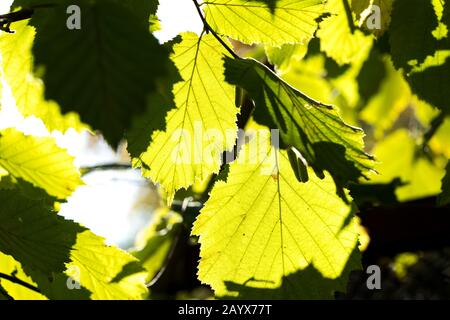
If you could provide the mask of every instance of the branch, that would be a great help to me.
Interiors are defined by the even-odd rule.
[[[206,20],[202,12],[199,4],[197,0],[192,0],[195,6],[206,31],[211,33],[227,51],[236,59],[240,58],[239,57],[223,40],[211,27]]]
[[[11,23],[20,21],[30,19],[34,13],[34,10],[38,8],[46,8],[53,7],[56,5],[54,4],[42,4],[40,5],[36,5],[29,8],[25,8],[18,11],[12,12],[6,14],[0,15],[0,30],[2,30],[8,33],[13,33],[15,32],[10,30],[10,25]]]
[[[356,28],[353,21],[353,16],[351,8],[348,2],[348,0],[343,0],[343,5],[345,9],[348,23],[348,25],[352,34],[354,34],[356,29]]]
[[[446,115],[442,112],[434,118],[433,119],[430,124],[430,128],[428,130],[424,135],[423,140],[423,148],[426,149],[427,145],[444,122]]]
[[[38,293],[41,293],[39,289],[36,287],[24,281],[19,279],[14,276],[5,274],[4,273],[0,273],[0,279],[4,279],[16,284],[20,285],[28,289]]]
[[[112,163],[108,163],[106,164],[97,165],[93,166],[89,166],[80,168],[82,175],[85,175],[90,173],[94,171],[118,170],[130,170],[134,168],[130,165],[128,164]]]

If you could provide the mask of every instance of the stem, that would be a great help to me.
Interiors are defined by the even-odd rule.
[[[16,284],[20,285],[28,289],[38,293],[41,293],[39,289],[36,287],[24,281],[19,279],[14,276],[9,275],[2,273],[0,273],[0,279],[4,279]]]
[[[442,112],[434,118],[431,122],[430,127],[426,133],[424,134],[424,138],[423,147],[425,147],[427,146],[429,142],[438,130],[443,123],[445,119],[446,115]]]
[[[94,165],[96,166],[81,167],[80,170],[82,173],[82,175],[85,175],[94,171],[118,170],[132,170],[133,168],[132,166],[128,164],[112,163],[106,163],[108,164]]]
[[[227,51],[236,59],[240,58],[239,57],[223,40],[211,27],[206,20],[200,8],[200,6],[197,0],[192,0],[195,6],[206,31],[211,33]]]
[[[28,8],[24,8],[18,11],[15,11],[0,15],[0,19],[2,19],[9,23],[30,19],[34,13],[35,8],[36,9],[43,8],[50,8],[55,6],[55,4],[43,4],[39,5],[35,5]]]
[[[355,32],[356,28],[353,21],[353,17],[350,5],[349,6],[348,0],[342,0],[345,9],[348,22],[348,24],[352,34]]]

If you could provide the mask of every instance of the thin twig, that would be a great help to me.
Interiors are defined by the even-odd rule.
[[[4,279],[16,284],[20,285],[28,289],[38,293],[41,293],[39,289],[36,287],[24,281],[19,279],[14,276],[9,275],[2,273],[0,273],[0,279]]]
[[[14,31],[10,30],[10,25],[14,22],[25,20],[32,18],[35,9],[42,8],[46,8],[53,7],[56,5],[54,4],[43,4],[39,5],[35,5],[28,8],[24,8],[18,11],[15,11],[8,13],[0,15],[0,30],[2,30],[8,33],[14,33]]]
[[[211,27],[206,20],[202,12],[199,4],[197,0],[192,0],[195,6],[206,31],[211,33],[227,51],[236,59],[240,58],[239,57],[225,42]]]
[[[343,5],[345,9],[348,23],[348,25],[352,34],[355,33],[356,28],[354,24],[352,11],[350,6],[348,2],[348,0],[341,0],[343,1]]]
[[[434,118],[433,119],[430,124],[430,128],[428,130],[424,135],[423,140],[423,148],[425,149],[430,141],[441,126],[443,123],[445,119],[446,115],[442,112]]]
[[[93,166],[81,167],[80,169],[83,175],[85,175],[94,171],[118,170],[130,170],[134,168],[130,165],[128,164],[112,163],[109,163],[105,164],[97,165]]]

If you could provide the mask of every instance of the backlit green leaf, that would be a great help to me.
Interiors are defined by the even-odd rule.
[[[36,285],[33,281],[23,270],[22,265],[12,257],[1,252],[0,253],[0,272],[4,274],[11,275],[27,283],[36,287]],[[16,300],[46,300],[45,296],[21,285],[14,283],[4,279],[0,279],[0,283],[3,288],[8,294],[10,296]],[[0,296],[1,294],[1,287],[0,289]]]
[[[388,28],[390,24],[392,8],[394,0],[351,0],[351,6],[357,17],[358,21],[358,25],[368,31],[374,33],[378,36],[382,35]],[[380,18],[379,25],[370,25],[379,22],[375,20]],[[381,15],[376,16],[378,8],[380,9],[379,14]],[[377,5],[377,9],[373,8]],[[376,27],[380,27],[379,29]]]
[[[145,285],[146,272],[142,269],[137,268],[138,262],[134,257],[115,247],[105,245],[104,240],[83,227],[56,214],[52,209],[52,203],[50,199],[46,198],[35,200],[25,197],[17,190],[1,190],[0,197],[0,251],[13,256],[22,266],[26,274],[32,278],[43,294],[52,299],[71,299],[76,298],[89,299],[140,299],[147,291]],[[80,284],[79,290],[75,287],[76,282]],[[131,264],[137,267],[127,269]],[[73,286],[68,286],[69,281]]]
[[[331,298],[334,290],[345,291],[345,269],[349,263],[354,269],[359,267],[358,259],[352,253],[358,242],[357,227],[356,223],[351,217],[351,208],[335,195],[335,184],[327,173],[323,179],[317,179],[312,172],[308,183],[299,183],[291,167],[287,154],[270,146],[269,130],[258,133],[242,150],[237,161],[231,164],[227,182],[216,182],[210,197],[194,224],[193,234],[198,235],[201,246],[201,256],[198,275],[200,280],[210,285],[218,296],[227,296],[245,298],[256,298],[258,289],[279,289],[266,292],[265,298]],[[288,277],[297,272],[301,275],[296,281],[288,282],[281,288],[283,277]],[[239,287],[239,291],[231,290],[230,286]],[[333,286],[328,285],[334,279]]]
[[[156,182],[160,183],[167,193],[169,202],[173,197],[176,190],[190,186],[197,180],[202,181],[210,174],[218,171],[221,164],[221,155],[224,150],[231,150],[235,142],[237,133],[236,116],[238,111],[234,102],[235,89],[224,81],[223,56],[228,53],[215,38],[210,34],[199,37],[192,33],[184,33],[182,41],[174,46],[174,52],[172,58],[184,80],[175,84],[173,91],[176,107],[169,112],[166,117],[166,131],[155,131],[152,137],[152,143],[148,149],[134,164],[143,162],[143,174]]]
[[[380,164],[376,167],[380,175],[374,175],[371,180],[372,183],[389,183],[395,178],[399,178],[407,184],[396,189],[396,193],[399,200],[404,201],[430,196],[434,196],[440,192],[441,180],[444,175],[444,171],[445,163],[442,158],[437,158],[432,161],[416,153],[419,147],[413,137],[404,128],[396,131],[377,144],[373,152]]]
[[[203,3],[206,18],[212,29],[219,33],[248,44],[257,43],[262,43],[273,46],[279,46],[286,43],[302,43],[307,41],[312,38],[313,34],[317,27],[316,19],[324,12],[323,0],[279,0],[275,1],[265,0],[208,0]]]
[[[278,73],[283,73],[288,72],[293,61],[299,60],[303,58],[306,54],[308,50],[308,44],[307,43],[303,44],[286,44],[280,47],[265,47],[266,54],[270,63],[276,67]]]
[[[5,79],[11,89],[17,107],[22,115],[27,117],[32,115],[42,120],[50,132],[53,130],[65,131],[70,128],[78,130],[85,129],[88,127],[81,123],[78,115],[72,112],[62,116],[58,104],[53,101],[45,100],[44,95],[44,87],[41,81],[32,74],[33,68],[33,56],[31,51],[35,35],[35,31],[33,27],[27,25],[26,20],[13,24],[14,34],[0,33],[0,39],[1,65]]]
[[[337,111],[333,106],[325,105],[306,96],[279,78],[263,65],[254,60],[238,60],[226,59],[226,78],[228,82],[240,86],[246,90],[254,100],[256,105],[254,116],[257,122],[280,130],[280,136],[285,146],[292,146],[297,149],[319,176],[324,176],[323,171],[329,171],[339,186],[349,181],[355,181],[372,167],[372,158],[363,151],[363,138],[364,134],[361,129],[347,125],[340,118]]]
[[[66,150],[57,146],[54,138],[48,137],[40,137],[28,136],[15,129],[6,129],[0,132],[0,166],[16,178],[21,178],[26,181],[31,183],[35,186],[46,190],[48,194],[61,199],[66,198],[72,194],[75,189],[83,183],[80,177],[80,173],[73,163],[73,157],[68,154]]]
[[[367,54],[371,47],[373,40],[371,36],[367,36],[360,30],[354,26],[354,19],[353,15],[349,16],[350,12],[346,11],[343,0],[328,0],[327,5],[327,12],[331,12],[331,15],[322,21],[317,32],[317,37],[321,40],[320,44],[321,50],[325,52],[330,57],[340,64],[346,64],[358,59],[359,57]]]

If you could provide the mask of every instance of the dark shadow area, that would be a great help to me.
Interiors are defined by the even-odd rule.
[[[369,290],[367,286],[367,280],[369,276],[365,271],[354,271],[350,275],[346,293],[340,293],[335,297],[339,300],[446,300],[450,299],[450,249],[442,249],[422,252],[417,252],[418,257],[415,263],[403,265],[395,257],[385,257],[375,260],[367,261],[365,266],[377,264],[380,268],[380,283],[381,289]]]
[[[402,182],[400,178],[395,178],[389,183],[368,183],[362,184],[350,183],[348,187],[350,194],[357,205],[361,209],[368,207],[366,206],[390,205],[397,204],[398,200],[396,194],[396,189],[402,186],[406,185],[406,183]]]
[[[369,261],[373,261],[383,256],[391,257],[402,252],[415,252],[423,250],[435,250],[450,247],[450,206],[440,207],[436,206],[436,197],[421,199],[397,204],[369,207],[363,209],[357,214],[361,219],[362,225],[366,227],[371,238],[369,246],[364,254],[365,259]]]

